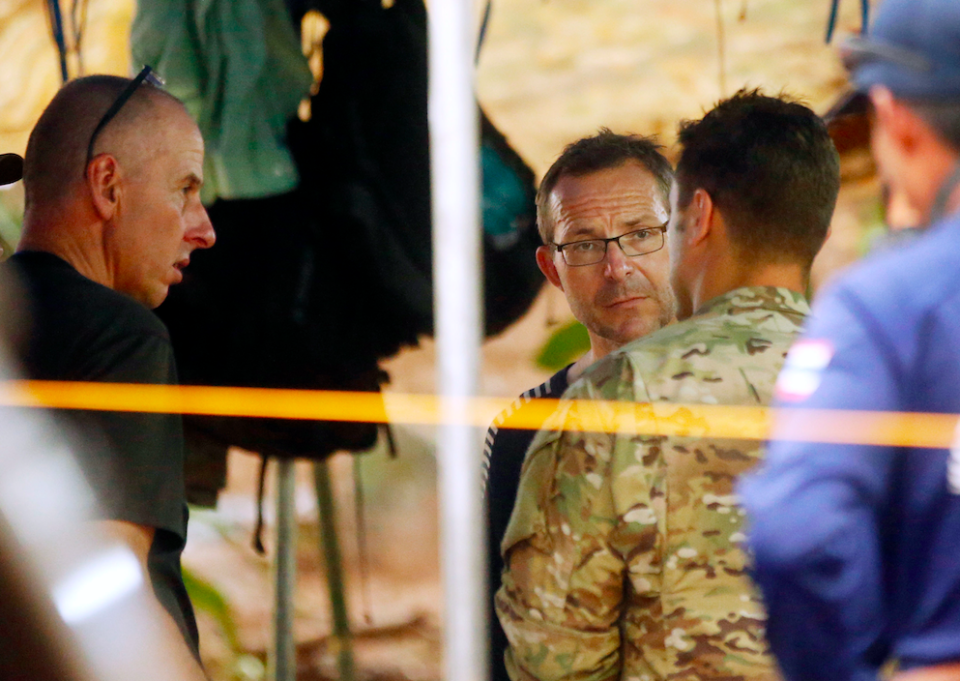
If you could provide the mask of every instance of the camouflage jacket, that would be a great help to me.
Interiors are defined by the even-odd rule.
[[[765,612],[746,573],[742,531],[743,515],[732,492],[735,478],[756,463],[763,452],[759,441],[710,438],[708,430],[693,430],[699,437],[620,435],[584,431],[576,426],[577,410],[605,411],[602,403],[574,404],[571,400],[614,400],[664,404],[671,418],[683,418],[683,404],[768,405],[777,374],[810,309],[804,297],[785,288],[740,288],[708,302],[695,316],[630,344],[596,364],[565,393],[560,408],[533,441],[525,459],[517,501],[502,546],[506,566],[495,606],[511,644],[505,660],[513,680],[654,681],[665,679],[755,681],[779,678],[764,637]]]

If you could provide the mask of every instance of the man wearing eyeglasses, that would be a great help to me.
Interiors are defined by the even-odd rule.
[[[500,428],[509,417],[523,411],[533,398],[557,397],[593,363],[627,343],[662,327],[673,320],[673,300],[668,281],[668,258],[664,246],[672,168],[653,140],[635,135],[624,135],[605,130],[568,145],[541,181],[537,199],[538,226],[544,245],[537,250],[537,261],[546,278],[564,294],[575,317],[586,326],[591,349],[575,363],[559,371],[545,383],[524,393],[508,411],[498,417],[487,433],[485,448],[491,643],[491,679],[509,681],[503,657],[508,643],[493,610],[492,595],[499,589],[502,567],[500,547],[514,503],[524,455],[536,431]]]
[[[844,58],[857,92],[871,102],[871,147],[883,180],[919,212],[926,226],[912,240],[891,246],[852,269],[819,297],[811,321],[788,359],[776,390],[780,413],[766,464],[742,483],[743,502],[750,515],[749,543],[756,556],[755,576],[770,605],[769,638],[787,679],[843,681],[877,679],[883,666],[895,664],[897,681],[943,681],[960,679],[960,430],[950,449],[934,427],[905,429],[899,447],[883,434],[894,429],[900,412],[960,414],[960,7],[956,0],[883,0],[868,34],[846,41]],[[823,441],[822,410],[877,412],[875,429],[844,432],[857,445]]]
[[[741,549],[743,515],[732,492],[735,478],[760,460],[760,442],[715,437],[695,410],[700,405],[765,405],[770,400],[778,371],[809,310],[804,296],[812,262],[826,237],[839,188],[839,158],[824,124],[808,107],[742,90],[697,121],[681,123],[679,139],[682,149],[671,194],[671,213],[667,232],[671,276],[680,322],[628,344],[594,365],[565,394],[550,428],[537,434],[526,457],[517,500],[503,544],[506,567],[497,600],[497,612],[510,641],[506,665],[514,681],[594,679],[666,680],[671,679],[774,681],[778,676],[764,637],[764,611],[746,575],[746,556]],[[683,435],[640,435],[614,432],[632,421],[597,399],[639,403],[635,412],[679,429]]]
[[[179,282],[193,250],[211,247],[216,237],[198,194],[202,183],[204,144],[198,129],[179,101],[159,88],[146,68],[135,80],[102,75],[82,78],[64,85],[44,111],[31,134],[24,160],[25,213],[21,243],[7,265],[20,278],[26,295],[31,327],[24,343],[23,371],[32,379],[167,384],[178,382],[167,329],[151,311],[163,301],[170,286]],[[196,625],[179,567],[186,536],[182,427],[179,415],[77,411],[64,417],[84,441],[78,447],[78,461],[98,499],[100,529],[127,545],[139,558],[157,600],[167,614],[160,621],[179,630],[186,643],[181,653],[201,678]]]

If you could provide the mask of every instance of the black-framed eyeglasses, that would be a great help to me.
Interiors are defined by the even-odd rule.
[[[124,105],[145,81],[156,87],[164,87],[164,81],[154,72],[150,66],[145,66],[120,94],[100,120],[92,133],[88,144],[85,168],[93,158],[93,150],[97,138],[105,127],[118,113]]]
[[[664,234],[667,228],[667,223],[656,227],[648,227],[626,233],[617,237],[581,240],[560,244],[552,244],[555,249],[560,252],[566,264],[573,267],[592,265],[602,262],[605,258],[608,246],[612,242],[616,242],[626,257],[635,257],[655,252],[663,248],[665,239]]]

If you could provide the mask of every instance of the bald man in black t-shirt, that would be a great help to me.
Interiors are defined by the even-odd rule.
[[[163,302],[170,285],[178,283],[194,249],[211,247],[216,236],[198,195],[202,183],[204,146],[199,130],[179,101],[150,83],[148,68],[134,80],[102,75],[82,78],[65,85],[45,110],[31,134],[24,161],[25,217],[18,251],[4,267],[18,275],[28,299],[29,327],[22,346],[24,371],[31,379],[167,384],[178,382],[167,330],[150,310]],[[140,559],[158,602],[185,639],[182,655],[202,679],[195,619],[180,573],[180,556],[185,543],[187,514],[183,478],[183,441],[180,415],[77,411],[62,413],[80,432],[79,463],[100,504],[100,529],[128,546]]]

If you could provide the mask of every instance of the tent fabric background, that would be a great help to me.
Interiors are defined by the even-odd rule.
[[[606,124],[616,130],[658,134],[671,145],[677,119],[695,117],[719,97],[715,0],[496,0],[487,40],[478,67],[478,97],[492,119],[539,175],[543,173],[565,144]],[[363,627],[356,643],[358,669],[371,678],[434,681],[442,677],[438,639],[440,598],[431,431],[404,429],[397,432],[402,457],[390,461],[382,453],[350,460],[333,457],[339,499],[349,509],[352,466],[361,466],[367,490],[372,570],[373,623],[392,632],[380,638]],[[726,32],[728,86],[748,83],[776,91],[785,86],[823,112],[845,81],[833,47],[822,45],[828,3],[799,0],[721,0]],[[248,550],[258,461],[235,451],[231,456],[228,487],[209,529],[196,513],[184,564],[216,585],[233,608],[243,651],[263,651],[267,644],[271,599],[265,564]],[[0,151],[22,152],[34,120],[58,87],[57,61],[41,1],[3,0],[0,9]],[[532,361],[556,322],[570,319],[563,295],[548,288],[525,318],[483,345],[482,394],[512,397],[547,377]],[[845,181],[828,246],[818,259],[818,281],[856,257],[861,231],[873,218],[877,190],[869,162],[856,158],[844,169]],[[299,555],[301,562],[296,629],[298,641],[318,642],[300,660],[316,679],[335,674],[335,660],[323,638],[330,630],[325,582],[314,535],[307,531]],[[84,56],[88,72],[130,73],[128,50],[134,0],[91,0]],[[384,363],[392,378],[389,391],[431,393],[434,389],[435,345],[428,340]],[[215,622],[201,621],[206,669],[217,679],[237,678]],[[363,598],[354,550],[345,548],[357,623]],[[841,2],[840,33],[859,28],[858,2]],[[0,195],[13,215],[20,210],[16,188]],[[342,513],[343,537],[352,536],[351,513]],[[308,495],[313,479],[305,474],[297,491]],[[408,630],[388,628],[412,620],[418,624]]]

